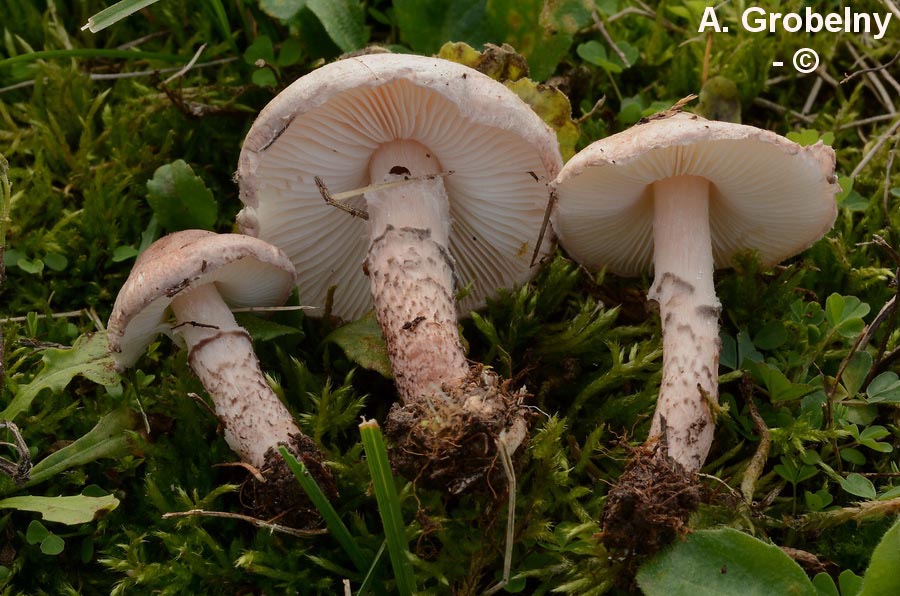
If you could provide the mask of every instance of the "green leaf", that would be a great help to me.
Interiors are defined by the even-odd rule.
[[[68,264],[68,259],[63,255],[56,253],[48,253],[43,257],[43,261],[49,269],[58,272],[64,271]]]
[[[880,374],[871,381],[866,390],[867,400],[870,403],[900,403],[900,377],[892,371],[888,371]]]
[[[16,265],[25,272],[33,275],[41,273],[44,268],[44,262],[40,259],[36,259],[30,260],[23,257],[16,260]]]
[[[868,304],[861,302],[856,296],[842,296],[834,292],[826,299],[825,313],[826,319],[832,329],[845,337],[856,337],[866,325],[862,319],[870,310]]]
[[[779,370],[774,366],[765,362],[750,363],[749,369],[754,378],[765,386],[770,396],[772,403],[776,403],[799,399],[817,389],[814,385],[797,383],[793,383]]]
[[[65,470],[103,458],[113,458],[127,452],[129,444],[126,431],[134,428],[137,421],[135,413],[124,407],[107,414],[86,434],[72,443],[56,451],[42,460],[32,468],[26,487],[39,483]]]
[[[275,59],[274,49],[271,39],[265,35],[259,35],[245,51],[243,57],[245,62],[252,65],[256,64],[259,59],[269,64],[274,63]]]
[[[91,333],[79,337],[71,348],[50,348],[44,351],[42,358],[44,366],[30,383],[19,386],[10,404],[0,414],[0,419],[13,420],[20,413],[28,409],[32,402],[42,390],[47,389],[54,392],[61,392],[77,374],[101,385],[112,386],[119,384],[119,375],[115,372],[113,360],[108,352],[107,337],[105,333]]]
[[[299,38],[295,37],[290,37],[283,42],[279,51],[277,62],[278,66],[289,66],[298,63],[302,56],[302,45]]]
[[[838,589],[830,575],[824,572],[820,572],[813,578],[812,582],[815,588],[817,589],[820,596],[840,596]]]
[[[485,18],[485,0],[457,0],[450,2],[443,0],[394,0],[393,5],[401,40],[416,52],[428,54],[436,53],[448,39],[479,46],[493,37],[488,30],[489,25]]]
[[[622,100],[619,113],[617,116],[617,120],[624,125],[632,125],[642,118],[643,114],[643,104],[639,97],[635,96],[636,97],[627,97]]]
[[[839,582],[840,591],[842,596],[855,596],[859,594],[862,588],[863,582],[863,578],[857,575],[851,570],[848,569],[841,572],[839,576]]]
[[[844,447],[840,449],[840,456],[843,460],[855,465],[865,465],[866,461],[865,455],[858,449],[851,447]]]
[[[64,549],[65,543],[63,539],[55,534],[51,534],[41,542],[40,549],[43,554],[54,556],[60,554]]]
[[[289,20],[295,16],[306,4],[306,0],[259,0],[259,8],[268,15],[281,20]]]
[[[868,352],[862,351],[856,351],[850,358],[842,375],[841,380],[846,390],[849,397],[852,398],[859,392],[873,364],[873,358]]]
[[[260,68],[252,73],[251,80],[255,85],[262,87],[273,87],[278,83],[275,74],[268,68]]]
[[[368,467],[371,475],[379,513],[384,529],[390,558],[396,581],[396,587],[401,596],[407,596],[417,593],[415,579],[409,559],[410,555],[400,504],[383,437],[377,422],[372,419],[361,423],[359,427]]]
[[[719,596],[723,594],[739,594],[743,596],[769,596],[774,594],[815,596],[817,592],[803,570],[776,546],[765,543],[735,529],[724,528],[713,530],[702,530],[694,533],[642,566],[637,575],[638,584],[647,596]]]
[[[350,52],[363,48],[368,40],[368,32],[364,25],[365,14],[361,5],[358,0],[307,0],[307,7],[315,14],[334,43],[344,52]]]
[[[503,39],[528,59],[531,79],[543,81],[553,74],[558,64],[567,53],[574,39],[574,32],[556,28],[549,17],[553,12],[544,0],[486,0],[486,13],[495,39]]]
[[[88,19],[88,23],[82,27],[82,30],[89,29],[91,33],[96,33],[142,9],[158,1],[159,0],[122,0],[97,13]]]
[[[186,229],[212,229],[215,223],[217,212],[217,204],[211,192],[187,163],[180,159],[156,169],[152,179],[147,182],[148,202],[162,226],[171,232]]]
[[[892,435],[884,426],[877,425],[866,427],[860,434],[859,442],[863,445],[873,450],[884,453],[888,453],[892,451],[894,447],[889,443],[881,442],[878,440]]]
[[[859,596],[881,596],[891,594],[900,594],[900,554],[900,519],[898,519],[882,538],[872,554],[869,565],[864,575],[862,585]]]
[[[560,150],[564,161],[570,159],[575,153],[575,147],[580,135],[579,127],[572,119],[571,104],[565,94],[553,87],[545,85],[538,85],[528,78],[522,78],[516,81],[504,83],[521,99],[526,103],[549,125],[553,128],[556,134]]]
[[[138,254],[138,250],[132,246],[128,245],[125,245],[114,248],[112,255],[112,261],[116,263],[121,262],[136,257]]]
[[[26,541],[31,545],[38,544],[52,533],[38,520],[32,520],[29,525],[26,531]]]
[[[764,326],[756,334],[753,339],[753,343],[757,348],[765,350],[772,350],[776,349],[785,343],[788,338],[787,331],[782,321],[772,321]]]
[[[329,531],[342,547],[359,571],[364,573],[370,568],[370,563],[345,525],[342,520],[303,463],[292,455],[284,446],[280,446],[279,451],[287,464],[303,489],[324,520]]]
[[[91,497],[80,495],[70,496],[49,497],[37,496],[24,496],[12,497],[0,500],[0,509],[10,509],[37,512],[41,514],[44,520],[71,525],[87,523],[114,510],[119,505],[119,500],[110,495],[103,497]]]
[[[272,321],[248,312],[238,312],[234,314],[236,322],[249,333],[254,342],[267,342],[279,337],[295,335],[303,335],[302,329],[286,325]]]
[[[324,341],[337,344],[345,353],[351,361],[367,369],[376,371],[386,378],[392,378],[391,369],[386,346],[382,337],[381,330],[372,311],[361,318],[337,329],[327,336]]]
[[[853,495],[861,497],[867,500],[874,500],[877,495],[876,489],[871,481],[859,474],[855,473],[851,473],[841,481],[841,486],[844,491]]]

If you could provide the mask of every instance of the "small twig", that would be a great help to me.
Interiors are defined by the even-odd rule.
[[[897,144],[900,144],[900,139],[889,152],[885,170],[885,174],[884,187],[882,201],[882,209],[886,224],[890,222],[889,204],[891,187],[891,172],[895,157]],[[892,227],[888,225],[889,235],[892,241],[897,241],[894,236]],[[895,257],[895,263],[900,264]]]
[[[805,115],[809,113],[823,85],[823,80],[821,77],[817,77],[801,110],[801,113]]]
[[[855,60],[854,65],[859,64],[870,71],[864,75],[870,84],[875,91],[875,95],[886,109],[888,111],[896,111],[896,107],[894,106],[890,95],[885,88],[881,81],[868,66],[864,56],[859,54],[851,43],[846,42],[845,45]]]
[[[535,247],[529,267],[533,267],[535,264],[548,227],[551,214],[554,207],[558,199],[555,189],[551,189],[549,195],[548,201],[538,238]]]
[[[246,462],[225,462],[214,464],[213,467],[241,467],[248,471],[254,478],[254,479],[260,483],[266,483],[266,479],[262,475],[258,469]]]
[[[696,473],[699,478],[704,478],[710,480],[716,481],[725,487],[733,497],[741,498],[741,494],[727,483],[726,481],[713,475],[699,472]]]
[[[753,397],[752,380],[749,374],[745,374],[742,380],[740,391],[743,397],[747,403],[750,415],[759,434],[759,444],[744,473],[741,483],[741,492],[746,503],[751,506],[756,483],[761,475],[768,457],[771,441],[770,433],[764,421],[757,410]]]
[[[38,319],[49,318],[71,318],[87,314],[85,310],[81,308],[81,310],[47,314],[35,314],[34,317]],[[0,323],[23,322],[28,320],[28,316],[15,316],[13,317],[8,317],[0,319]]]
[[[620,58],[627,69],[632,65],[623,52],[614,41],[606,29],[604,24],[597,11],[592,9],[591,15],[596,28],[615,54]]]
[[[887,141],[900,127],[900,118],[898,118],[885,133],[883,133],[875,144],[866,154],[863,158],[850,174],[850,178],[855,178]]]
[[[201,396],[194,392],[188,392],[187,396],[199,404],[201,407],[203,409],[209,413],[221,424],[221,422],[218,415],[215,411],[213,407],[208,404]]]
[[[827,571],[828,565],[824,563],[814,554],[806,551],[784,546],[781,546],[780,549],[792,559],[802,566],[809,573],[819,573]],[[833,566],[835,563],[828,563]]]
[[[202,53],[206,48],[207,44],[203,43],[186,65],[162,82],[163,86],[183,76],[194,66]]]
[[[862,74],[885,70],[891,66],[900,59],[900,52],[898,52],[890,61],[885,64],[876,67],[861,69],[849,74],[845,74],[844,78],[840,80],[840,84],[843,84]]]
[[[815,119],[816,115],[805,115],[795,111],[786,108],[772,101],[758,97],[753,99],[753,104],[772,110],[780,114],[787,114],[796,119],[808,124],[812,124]]]
[[[497,447],[507,480],[508,486],[508,507],[506,539],[504,554],[503,576],[499,582],[484,592],[484,596],[489,596],[497,592],[504,587],[508,585],[511,573],[512,558],[515,535],[515,509],[517,485],[511,457],[504,441],[501,437],[496,442]]]
[[[178,71],[184,67],[170,67],[159,69],[113,73],[92,73],[87,76],[92,81],[118,80],[122,79],[146,77]],[[236,61],[238,57],[229,57],[192,65],[196,69],[224,64]],[[5,87],[0,88],[0,94],[36,85],[36,79],[21,82]],[[48,80],[45,76],[44,81]]]
[[[322,307],[316,306],[311,306],[297,305],[295,306],[280,306],[258,307],[248,307],[232,308],[231,312],[235,313],[254,312],[282,312],[289,311],[310,310],[319,309]]]
[[[193,509],[187,511],[166,513],[162,515],[162,519],[167,519],[189,517],[207,517],[231,519],[248,522],[259,528],[303,538],[327,534],[329,530],[323,529],[305,530],[301,530],[278,524],[272,523],[245,515],[235,513],[215,511],[210,511],[198,509]]]
[[[581,124],[590,118],[604,106],[606,101],[606,95],[604,95],[599,99],[597,100],[592,108],[586,113],[581,116],[575,120],[576,124]]]
[[[333,199],[327,188],[321,178],[315,175],[314,180],[316,185],[324,201],[329,205],[337,208],[348,213],[354,217],[358,217],[364,220],[368,220],[369,218],[368,213],[364,210],[355,208],[338,202]]]
[[[32,469],[32,463],[29,450],[16,424],[11,421],[0,421],[0,429],[5,429],[13,435],[15,443],[2,442],[0,445],[12,448],[17,452],[17,461],[11,461],[0,456],[0,472],[4,473],[11,477],[16,485],[20,485],[28,480]]]
[[[96,311],[93,306],[92,306],[87,309],[87,314],[89,318],[93,323],[96,329],[101,332],[106,330],[105,324]]]
[[[893,0],[881,0],[895,16],[900,21],[900,7],[895,4]]]
[[[890,113],[886,114],[882,114],[858,120],[839,126],[838,131],[843,130],[880,122],[892,119],[897,116],[897,113]]]

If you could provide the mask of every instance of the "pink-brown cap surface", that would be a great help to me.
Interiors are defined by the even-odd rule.
[[[295,274],[292,264],[280,250],[256,238],[239,234],[221,234],[200,230],[184,230],[164,237],[154,243],[139,256],[126,282],[118,294],[108,325],[109,346],[119,369],[126,368],[134,363],[157,334],[170,330],[167,311],[171,302],[181,293],[207,283],[214,283],[225,302],[233,307],[270,306],[283,304],[295,287]]]

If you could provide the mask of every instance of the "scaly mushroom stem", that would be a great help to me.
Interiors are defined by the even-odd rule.
[[[481,480],[498,471],[494,466],[500,444],[507,454],[513,454],[527,436],[527,426],[519,401],[523,393],[511,393],[493,372],[469,366],[459,338],[456,306],[453,294],[453,260],[449,253],[449,205],[443,178],[437,177],[365,193],[372,241],[365,265],[370,277],[377,318],[382,329],[402,406],[395,404],[388,416],[386,430],[393,443],[392,464],[405,475],[456,493],[481,484]],[[371,182],[376,183],[425,176],[442,171],[428,149],[415,141],[401,140],[380,146],[370,161]]]
[[[228,445],[248,463],[259,469],[264,468],[266,452],[282,443],[290,444],[292,438],[301,433],[290,413],[265,381],[247,332],[237,324],[232,313],[219,294],[214,284],[210,283],[181,293],[171,302],[171,308],[179,324],[176,330],[185,341],[189,349],[188,362],[212,398],[216,412],[225,428],[225,438]]]
[[[459,339],[456,308],[453,293],[453,264],[448,250],[449,222],[449,205],[442,177],[437,177],[365,194],[372,241],[366,263],[371,281],[377,319],[382,328],[399,394],[404,404],[431,399],[441,392],[443,385],[460,386],[470,371]],[[440,172],[440,165],[425,147],[414,141],[402,140],[386,144],[377,151],[369,164],[372,183],[387,182],[413,176],[421,176]]]
[[[663,367],[661,387],[650,433],[651,438],[664,438],[669,456],[691,472],[698,471],[705,460],[713,439],[714,427],[708,400],[717,400],[720,341],[718,334],[718,318],[721,308],[714,289],[712,249],[709,222],[709,182],[704,178],[692,176],[676,176],[654,183],[654,258],[655,280],[647,296],[659,304],[663,336]]]

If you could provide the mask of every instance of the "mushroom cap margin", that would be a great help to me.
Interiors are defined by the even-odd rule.
[[[128,278],[117,296],[108,325],[109,347],[120,371],[133,365],[158,333],[168,333],[167,310],[170,304],[180,293],[206,283],[215,283],[224,301],[232,307],[271,306],[283,304],[295,287],[296,275],[290,260],[278,249],[256,238],[240,234],[218,234],[203,230],[184,230],[167,235],[155,242],[138,257]]]
[[[838,212],[834,196],[841,188],[836,184],[834,151],[820,142],[805,148],[775,133],[751,126],[706,120],[693,114],[679,113],[673,116],[652,120],[591,144],[568,162],[552,185],[559,197],[552,221],[561,245],[575,259],[592,269],[607,267],[612,273],[634,277],[652,269],[653,251],[652,182],[672,176],[687,175],[706,177],[710,182],[710,221],[715,267],[728,267],[735,253],[749,249],[758,250],[762,262],[773,265],[808,248],[831,228]]]
[[[444,169],[455,172],[444,179],[451,205],[451,250],[462,286],[473,282],[471,294],[459,305],[462,312],[479,307],[498,289],[527,281],[535,272],[529,263],[549,194],[547,186],[562,166],[555,133],[517,96],[500,83],[468,67],[437,58],[397,54],[374,54],[345,59],[325,66],[296,81],[264,107],[244,141],[236,177],[245,207],[237,219],[242,232],[263,238],[283,248],[297,267],[304,304],[323,305],[329,287],[337,284],[332,314],[348,319],[360,316],[372,308],[369,284],[360,268],[370,244],[365,223],[324,204],[312,178],[320,175],[333,193],[369,185],[367,166],[373,152],[384,142],[401,138],[413,139],[432,149]],[[275,202],[296,211],[299,223],[288,222],[274,207]],[[423,101],[433,117],[421,117],[405,107]],[[358,111],[362,98],[375,98],[377,106]],[[487,171],[491,165],[507,168],[495,174]],[[549,253],[550,239],[542,245],[541,255]],[[470,123],[472,133],[467,135],[461,124]],[[359,198],[348,202],[360,207],[365,203]],[[339,118],[350,118],[350,125],[340,124]],[[516,140],[504,147],[503,140]]]

